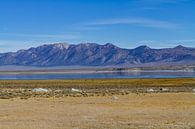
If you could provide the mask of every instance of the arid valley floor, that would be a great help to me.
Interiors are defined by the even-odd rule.
[[[73,129],[97,129],[128,129],[195,129],[195,79],[181,79],[120,79],[86,80],[60,80],[46,81],[42,80],[28,81],[0,81],[0,129]],[[35,92],[34,88],[44,88],[45,92]]]

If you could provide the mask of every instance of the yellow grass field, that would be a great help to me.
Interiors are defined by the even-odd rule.
[[[195,129],[195,78],[190,78],[186,79],[179,78],[177,79],[112,79],[78,80],[8,80],[4,80],[0,81],[0,129]],[[43,88],[49,91],[41,93],[32,91],[35,88]],[[72,87],[80,91],[79,92],[71,91]]]
[[[113,100],[113,96],[85,97],[76,97],[54,98],[32,98],[27,100],[15,99],[6,99],[0,100],[0,129],[73,129],[140,129],[195,129],[195,95],[192,93],[155,93],[137,94],[133,93],[128,95],[123,95],[114,96],[118,98]]]
[[[70,80],[0,80],[0,88],[6,87],[13,88],[32,88],[37,87],[56,88],[68,88],[72,87],[79,88],[116,88],[123,88],[128,87],[126,88],[133,87],[150,87],[155,86],[153,87],[158,87],[165,86],[163,87],[170,86],[175,86],[179,87],[184,86],[194,86],[195,88],[195,78],[175,78],[171,79],[166,78],[168,79],[90,79]]]
[[[0,99],[19,98],[17,97],[21,98],[26,99],[34,97],[42,97],[46,98],[51,97],[63,97],[67,96],[78,97],[98,96],[115,95],[123,95],[131,93],[146,93],[152,91],[156,93],[163,92],[175,92],[173,93],[182,92],[192,92],[195,87],[195,79],[193,78],[179,78],[175,79],[106,79],[72,80],[1,80],[0,83]],[[44,88],[44,90],[48,90],[48,92],[41,93],[33,92],[35,88]],[[80,92],[72,92],[72,88],[80,90]]]

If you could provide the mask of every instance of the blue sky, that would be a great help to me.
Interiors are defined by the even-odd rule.
[[[120,47],[129,48],[133,48],[142,45],[147,45],[153,48],[173,47],[178,45],[182,45],[190,47],[195,47],[195,0],[2,0],[0,3],[0,52],[15,51],[19,49],[26,48],[33,46],[37,46],[50,43],[63,42],[74,44],[90,42],[102,44],[108,43],[112,43]]]

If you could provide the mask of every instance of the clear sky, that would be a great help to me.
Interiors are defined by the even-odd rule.
[[[65,42],[70,44],[87,43],[85,42],[104,44],[110,42],[120,47],[129,48],[133,48],[142,45],[147,45],[153,48],[174,47],[172,46],[182,45],[190,47],[195,47],[195,0],[0,0],[0,52],[15,51],[19,49],[46,44],[60,42]]]

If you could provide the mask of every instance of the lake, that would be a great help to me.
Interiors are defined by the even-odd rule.
[[[66,73],[61,73],[43,74],[0,74],[0,80],[41,80],[60,79],[90,79],[115,78],[195,78],[195,72],[187,72],[163,71],[146,71],[142,72],[122,72],[104,73]]]

